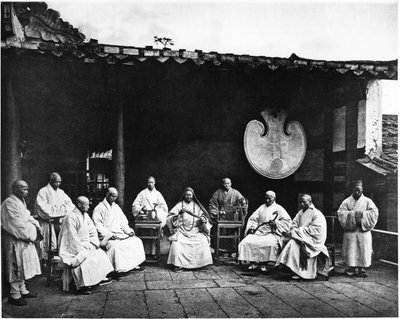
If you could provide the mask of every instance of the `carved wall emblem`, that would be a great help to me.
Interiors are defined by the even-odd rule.
[[[304,158],[306,150],[306,137],[305,132],[301,124],[296,121],[292,121],[287,125],[286,134],[284,128],[284,123],[287,116],[287,112],[281,111],[275,114],[270,110],[267,109],[261,112],[266,124],[266,129],[261,121],[253,120],[247,124],[244,136],[244,147],[246,156],[253,169],[258,173],[266,177],[273,179],[279,179],[287,177],[296,171],[301,164]]]

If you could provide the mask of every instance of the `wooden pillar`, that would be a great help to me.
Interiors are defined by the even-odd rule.
[[[323,206],[324,214],[329,216],[333,214],[333,203],[334,181],[334,176],[333,169],[334,171],[333,146],[333,113],[332,108],[329,104],[324,107],[324,165],[324,189]]]
[[[1,199],[3,200],[10,194],[13,181],[22,177],[21,168],[21,159],[19,147],[20,143],[20,134],[19,111],[15,102],[13,88],[11,78],[6,76],[3,80],[5,82],[5,91],[2,96],[2,122],[2,150],[1,154],[2,166],[2,182],[1,184],[2,188]]]
[[[346,110],[346,151],[346,190],[350,190],[351,181],[357,178],[361,178],[362,177],[355,176],[354,173],[356,170],[357,149],[358,135],[358,101],[353,101],[348,103]]]
[[[112,156],[113,162],[113,175],[114,183],[119,195],[117,201],[121,208],[124,209],[124,203],[125,181],[125,165],[124,142],[124,123],[123,125],[124,118],[123,103],[120,95],[116,100],[118,101],[116,107],[116,128],[114,138],[113,152]]]

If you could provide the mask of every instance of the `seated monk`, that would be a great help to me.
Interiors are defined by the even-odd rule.
[[[265,204],[261,205],[249,218],[245,232],[246,237],[239,243],[239,255],[238,260],[247,261],[251,262],[249,270],[255,269],[259,266],[254,263],[261,263],[261,272],[268,273],[275,264],[277,258],[282,248],[283,240],[283,233],[288,231],[291,221],[290,217],[284,208],[275,202],[276,196],[273,191],[267,191],[265,195]],[[271,267],[267,268],[268,263]]]
[[[95,226],[87,213],[89,206],[89,199],[81,195],[77,200],[76,208],[66,215],[62,223],[59,236],[59,255],[62,261],[67,267],[64,268],[63,279],[63,291],[69,291],[69,285],[71,281],[71,274],[74,281],[78,294],[89,294],[90,287],[100,283],[111,281],[105,277],[114,270],[105,252],[99,248],[100,244]]]
[[[125,215],[119,206],[115,201],[118,197],[118,193],[116,189],[110,186],[104,200],[95,207],[92,217],[95,226],[96,226],[102,246],[107,250],[107,254],[118,276],[123,274],[133,269],[140,270],[139,265],[145,261],[145,254],[143,244],[141,239],[135,236],[133,229],[128,226],[128,221]]]
[[[175,266],[174,271],[181,271],[184,269],[190,269],[201,268],[206,266],[212,264],[212,260],[211,251],[209,245],[209,235],[211,227],[210,218],[206,210],[196,197],[192,188],[186,187],[180,200],[169,213],[167,220],[167,224],[172,234],[170,237],[171,245],[167,263]]]
[[[283,234],[287,243],[279,256],[277,261],[276,266],[282,264],[291,269],[294,274],[292,278],[296,280],[301,279],[316,279],[317,272],[323,275],[327,276],[329,271],[329,252],[324,244],[327,236],[327,229],[325,217],[319,210],[314,207],[311,196],[307,194],[303,194],[300,199],[300,205],[302,208],[294,218],[290,228],[290,233]]]

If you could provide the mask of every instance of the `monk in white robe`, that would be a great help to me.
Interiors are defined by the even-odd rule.
[[[132,205],[132,212],[134,217],[137,219],[138,215],[146,216],[147,219],[153,220],[157,220],[161,222],[161,234],[163,234],[163,228],[166,224],[166,220],[168,213],[168,207],[165,200],[163,196],[155,187],[156,182],[154,177],[150,176],[147,181],[147,188],[141,191],[137,196]],[[155,255],[156,248],[154,242],[145,241],[144,245],[146,253]]]
[[[276,266],[283,264],[290,268],[296,274],[291,278],[297,280],[301,278],[306,279],[315,279],[318,273],[327,276],[329,271],[329,254],[325,244],[327,233],[326,221],[324,215],[317,209],[314,206],[310,195],[305,194],[301,196],[300,203],[301,209],[294,218],[291,225],[289,234],[284,234],[288,241],[278,258]]]
[[[251,262],[249,270],[255,269],[259,266],[254,263],[262,263],[261,272],[268,273],[267,265],[273,267],[283,246],[283,233],[287,233],[289,230],[291,219],[286,210],[280,205],[275,202],[276,198],[276,194],[272,191],[267,191],[265,195],[265,204],[261,205],[249,218],[245,232],[246,237],[239,243],[239,255],[238,260],[247,261]]]
[[[378,217],[378,209],[371,199],[367,198],[362,194],[363,190],[362,181],[357,181],[353,183],[353,194],[342,202],[337,212],[339,222],[343,228],[344,232],[342,250],[342,254],[343,260],[350,268],[345,271],[348,276],[354,276],[367,277],[365,267],[371,266],[372,246],[372,238],[371,231],[377,223]]]
[[[136,237],[133,229],[128,226],[128,221],[125,215],[119,206],[115,201],[118,197],[118,193],[116,189],[112,187],[109,188],[105,199],[95,207],[92,217],[95,226],[96,226],[102,246],[107,250],[107,254],[117,274],[123,274],[133,269],[140,270],[139,265],[145,261],[145,253],[142,241],[140,238]]]
[[[191,269],[200,268],[212,264],[212,260],[211,251],[209,245],[209,234],[211,227],[210,218],[206,210],[197,199],[192,188],[186,187],[180,201],[176,204],[170,212],[167,218],[167,224],[172,234],[170,237],[171,244],[167,263],[175,266],[174,271],[181,271],[184,269]]]
[[[63,291],[69,291],[69,286],[71,279],[71,273],[78,293],[89,294],[88,289],[102,281],[107,281],[106,276],[114,270],[106,253],[100,248],[100,244],[95,226],[87,213],[89,206],[89,200],[82,196],[77,199],[77,207],[64,218],[61,228],[59,238],[59,255],[62,261],[67,267],[64,268],[63,279]]]
[[[28,184],[22,180],[18,180],[13,183],[12,188],[13,194],[8,197],[1,205],[1,221],[3,246],[4,250],[6,270],[6,279],[10,284],[10,296],[7,301],[12,305],[22,306],[27,304],[25,299],[38,297],[37,295],[28,291],[25,285],[25,281],[41,273],[39,258],[35,247],[34,242],[41,239],[40,226],[38,222],[31,215],[26,206],[25,199],[28,193]]]
[[[40,189],[36,197],[35,210],[36,213],[39,217],[39,222],[43,231],[43,239],[40,243],[40,254],[42,259],[48,259],[48,254],[50,242],[52,250],[55,251],[57,242],[54,226],[52,224],[52,237],[50,241],[50,224],[48,221],[49,218],[63,217],[68,213],[72,211],[75,207],[69,196],[61,189],[59,187],[61,183],[61,176],[55,172],[50,174],[50,179],[48,185]]]

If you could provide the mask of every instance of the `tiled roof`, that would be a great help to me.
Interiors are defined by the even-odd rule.
[[[237,55],[229,53],[205,52],[198,50],[193,51],[181,50],[160,49],[149,46],[144,48],[139,47],[98,44],[97,41],[92,40],[88,43],[66,44],[47,42],[33,41],[22,43],[7,43],[2,40],[2,49],[10,48],[14,47],[20,49],[17,51],[36,51],[53,55],[59,58],[72,59],[88,63],[100,63],[119,64],[129,66],[134,66],[148,60],[155,60],[161,63],[168,61],[173,61],[180,64],[191,61],[197,65],[210,64],[217,66],[244,66],[252,69],[287,70],[291,71],[296,70],[302,70],[311,71],[318,70],[324,72],[334,72],[341,75],[350,74],[361,77],[380,79],[397,79],[397,60],[387,61],[336,61],[312,60],[299,57],[293,54],[288,58],[242,55]]]
[[[397,170],[398,160],[398,115],[383,115],[382,120],[382,153],[380,157],[383,160],[392,164]]]
[[[365,166],[380,174],[385,175],[398,172],[398,115],[382,115],[382,154],[378,157],[371,158],[367,157],[362,159],[358,159],[357,162],[364,166]]]

